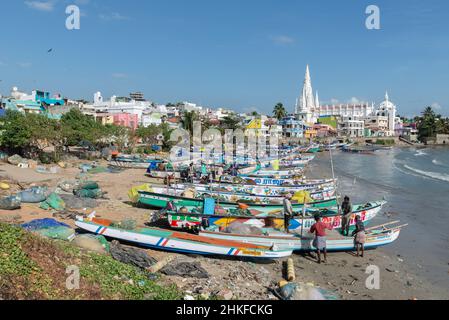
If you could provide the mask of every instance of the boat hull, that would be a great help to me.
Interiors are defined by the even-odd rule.
[[[144,206],[163,209],[172,201],[177,207],[186,207],[188,210],[203,206],[203,199],[198,199],[176,196],[167,194],[155,193],[143,191],[139,191],[139,203]],[[283,205],[277,204],[266,204],[248,203],[251,209],[253,209],[270,214],[283,210]],[[330,200],[317,201],[309,203],[306,205],[311,208],[328,208],[337,205],[336,199],[328,199]],[[237,208],[239,203],[230,202],[220,202],[220,206],[224,208]],[[297,204],[292,204],[293,209],[299,210],[303,208],[304,204],[295,203]]]
[[[214,232],[208,232],[206,231],[199,234],[218,239],[229,240],[233,240],[241,242],[275,247],[279,250],[292,250],[298,252],[306,252],[315,251],[316,249],[313,245],[314,237],[309,234],[302,237],[299,234],[292,237],[277,237],[230,234]],[[373,249],[390,244],[399,238],[400,229],[399,229],[381,234],[367,234],[364,249]],[[354,242],[354,238],[350,237],[342,237],[328,236],[326,241],[327,251],[333,252],[346,251],[352,251],[355,249]]]
[[[189,214],[175,213],[166,215],[170,226],[175,229],[185,229],[201,227],[205,218],[209,226],[219,228],[225,228],[230,226],[235,223],[239,223],[260,228],[272,228],[280,230],[284,230],[284,220],[282,216],[268,216],[262,213],[252,216],[218,216],[220,215],[209,216],[191,213]],[[351,229],[356,225],[355,217],[359,216],[364,224],[368,225],[371,221],[380,211],[385,202],[377,202],[370,207],[355,211],[351,217],[350,224]],[[290,222],[289,230],[293,232],[300,232],[304,230],[309,230],[314,223],[313,212],[311,212],[310,216],[305,218],[299,217],[292,219]],[[342,228],[342,216],[337,213],[333,214],[322,214],[322,221],[337,230]]]
[[[214,245],[203,242],[209,239],[209,237],[189,235],[183,235],[159,229],[141,229],[141,232],[136,232],[114,228],[106,225],[80,220],[76,222],[77,227],[89,232],[107,237],[130,242],[141,246],[168,251],[193,254],[210,255],[216,255],[270,259],[274,259],[287,257],[292,254],[292,250],[278,250],[274,251],[246,246],[247,244],[233,241],[231,245]]]

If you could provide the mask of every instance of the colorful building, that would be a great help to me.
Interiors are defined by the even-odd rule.
[[[137,114],[121,113],[123,114],[113,114],[113,123],[116,125],[127,127],[132,129],[135,130],[138,128],[139,122],[139,118]]]

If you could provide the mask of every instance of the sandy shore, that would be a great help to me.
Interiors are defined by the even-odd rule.
[[[404,259],[398,256],[389,256],[381,250],[367,251],[365,258],[359,258],[350,253],[329,253],[328,264],[317,264],[311,256],[293,255],[298,283],[313,283],[313,284],[337,294],[343,299],[449,299],[449,292],[435,287],[410,272]],[[249,299],[254,300],[277,299],[270,291],[283,277],[284,272],[283,261],[265,263],[182,255],[151,250],[146,251],[158,260],[172,254],[179,260],[198,261],[210,274],[209,279],[198,279],[164,276],[164,280],[175,284],[188,293],[209,295],[218,294],[225,294],[233,299]],[[116,220],[131,218],[142,224],[148,220],[152,213],[148,210],[132,207],[128,202],[127,193],[131,187],[154,181],[144,176],[144,170],[127,170],[120,173],[104,173],[93,175],[91,179],[97,181],[106,193],[109,200],[100,200],[96,216]],[[46,185],[53,189],[61,180],[74,179],[80,172],[77,168],[63,169],[57,174],[42,175],[30,169],[22,169],[3,163],[0,167],[0,181],[14,181],[25,187],[33,185]],[[52,212],[39,209],[37,205],[24,205],[19,211],[0,211],[0,221],[15,223],[28,221],[52,216]],[[378,266],[380,273],[380,290],[368,290],[364,284],[369,275],[365,273],[369,265]],[[2,191],[3,197],[16,190]],[[73,220],[63,221],[74,226]]]

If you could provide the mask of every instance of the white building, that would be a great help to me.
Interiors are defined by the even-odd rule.
[[[138,117],[139,123],[142,123],[142,117],[144,112],[151,109],[152,103],[148,101],[137,101],[130,98],[113,96],[107,101],[104,100],[101,92],[96,92],[94,95],[94,100],[93,104],[88,104],[84,105],[82,110],[86,114],[94,115],[98,113],[119,114],[127,113],[130,114],[136,114]]]
[[[306,124],[310,126],[317,122],[318,118],[324,116],[335,116],[340,118],[342,122],[341,126],[345,132],[350,132],[351,136],[363,136],[363,133],[360,135],[360,130],[364,125],[377,135],[382,136],[393,136],[400,120],[397,116],[397,111],[396,107],[389,99],[388,93],[386,93],[384,102],[383,100],[376,110],[374,103],[341,104],[327,105],[320,105],[317,91],[314,98],[309,66],[307,66],[302,92],[296,103],[295,110],[295,116]],[[357,128],[351,130],[352,127]]]
[[[347,116],[364,117],[368,117],[374,114],[375,107],[373,102],[372,104],[366,103],[362,103],[360,104],[344,104],[324,105],[315,107],[314,111],[320,116]]]
[[[364,125],[364,121],[361,117],[347,116],[342,116],[338,124],[338,131],[339,135],[343,136],[352,137],[364,137],[364,129],[365,129]]]
[[[388,127],[386,132],[386,136],[394,136],[395,134],[395,125],[397,121],[396,116],[397,112],[396,107],[396,105],[389,100],[388,91],[385,96],[385,101],[382,102],[379,107],[376,111],[376,115],[378,116],[385,117],[388,119]]]

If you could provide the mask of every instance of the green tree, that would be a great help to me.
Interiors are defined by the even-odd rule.
[[[5,116],[1,119],[0,126],[1,135],[0,136],[0,142],[1,146],[5,147],[14,151],[17,151],[23,148],[26,148],[30,146],[30,141],[32,134],[31,128],[26,125],[26,116],[20,112],[16,111],[7,110]]]
[[[91,117],[83,114],[80,110],[76,109],[71,109],[68,113],[64,114],[61,120],[61,124],[63,133],[65,140],[67,146],[72,146],[79,145],[83,141],[87,141],[92,144],[96,144],[103,138],[108,134],[106,128],[96,121]]]
[[[274,108],[273,113],[276,119],[280,120],[287,116],[287,112],[283,104],[282,103],[278,103]]]
[[[436,136],[437,130],[437,116],[431,107],[429,105],[422,113],[421,117],[419,117],[417,122],[417,126],[419,133],[419,137],[422,138],[431,138]]]
[[[199,115],[194,111],[187,111],[183,113],[181,121],[182,127],[191,134],[192,137],[193,133],[194,122],[199,120]]]
[[[240,119],[234,116],[227,116],[223,118],[221,122],[221,127],[224,129],[228,129],[235,130],[240,128],[241,127],[241,123]]]
[[[159,126],[152,124],[150,126],[146,127],[139,127],[136,131],[136,136],[142,139],[143,142],[147,144],[154,144],[158,142],[157,140],[157,136],[162,132],[162,128]]]

